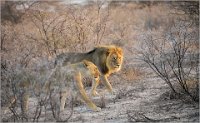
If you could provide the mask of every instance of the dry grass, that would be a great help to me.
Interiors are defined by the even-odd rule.
[[[125,68],[121,71],[123,71],[122,75],[121,75],[123,79],[127,81],[132,82],[135,80],[138,80],[142,78],[140,77],[143,77],[145,73],[144,74],[144,70],[143,72],[142,70],[138,68],[134,68],[128,67],[129,68]]]

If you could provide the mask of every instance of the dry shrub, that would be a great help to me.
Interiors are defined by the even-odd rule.
[[[162,35],[158,35],[151,33],[151,35],[147,36],[149,38],[144,38],[144,42],[141,46],[141,50],[142,58],[141,58],[144,62],[148,64],[151,69],[162,79],[168,84],[171,90],[175,93],[179,94],[184,93],[189,96],[190,96],[192,100],[197,101],[198,101],[198,97],[196,94],[194,95],[191,94],[190,89],[188,85],[188,81],[192,78],[197,82],[199,77],[198,78],[199,73],[198,69],[199,57],[198,51],[193,50],[189,50],[191,45],[189,44],[197,43],[198,35],[198,31],[196,27],[194,25],[191,20],[187,19],[183,20],[182,18],[176,18],[173,23],[171,23],[168,29],[169,30],[164,31]],[[193,91],[197,91],[194,93],[198,93],[198,89],[194,90],[193,88]]]
[[[186,80],[186,83],[188,87],[188,91],[193,95],[194,95],[195,98],[199,98],[199,83],[198,79],[192,78],[188,78],[190,79]],[[198,100],[200,99],[195,99]]]

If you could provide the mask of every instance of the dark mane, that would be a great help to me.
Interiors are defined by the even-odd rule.
[[[100,69],[103,74],[107,74],[109,71],[107,66],[106,65],[106,64],[101,67],[103,68],[100,68]]]
[[[96,48],[92,50],[85,54],[93,54],[91,53],[95,52]]]

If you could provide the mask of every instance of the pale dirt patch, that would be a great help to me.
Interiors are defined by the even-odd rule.
[[[122,98],[121,96],[120,99],[116,99],[116,95],[120,92],[120,89],[115,89],[113,95],[107,94],[105,95],[106,101],[106,108],[103,108],[101,112],[96,112],[90,111],[86,108],[80,107],[76,107],[74,114],[70,121],[77,122],[81,122],[72,119],[78,119],[82,122],[89,122],[98,123],[102,122],[113,123],[119,123],[135,121],[146,121],[151,122],[155,121],[162,122],[180,122],[178,121],[185,122],[199,122],[199,108],[198,104],[192,104],[189,102],[185,102],[179,99],[171,99],[173,100],[168,99],[168,100],[164,99],[162,100],[161,96],[165,94],[169,89],[167,85],[163,81],[156,77],[151,77],[132,84],[121,86],[119,87],[123,90],[124,88],[126,94],[122,94]],[[94,99],[98,101],[98,96]]]
[[[88,108],[85,104],[81,104],[78,106],[74,107],[74,111],[72,116],[69,120],[69,122],[85,122],[100,123],[104,122],[109,123],[124,123],[134,121],[138,121],[142,122],[143,121],[152,122],[156,121],[163,122],[193,122],[199,122],[199,105],[197,104],[186,101],[179,99],[171,99],[167,98],[166,94],[169,90],[168,86],[160,79],[156,77],[147,77],[143,79],[136,82],[131,83],[129,82],[122,85],[118,85],[114,86],[114,91],[112,95],[105,91],[99,93],[104,93],[105,108],[104,108],[99,112],[95,112]],[[54,122],[55,120],[52,115],[50,108],[47,108],[46,115],[43,111],[39,121],[50,121]],[[100,97],[94,97],[93,100],[98,105],[101,99]],[[34,107],[36,103],[33,98],[31,98],[30,107]],[[33,114],[35,109],[32,109],[29,113],[29,115]],[[69,106],[65,112],[69,114]]]

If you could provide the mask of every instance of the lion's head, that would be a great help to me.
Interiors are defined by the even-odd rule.
[[[110,45],[106,46],[99,46],[95,48],[95,50],[88,52],[91,53],[95,52],[97,53],[92,56],[94,56],[96,61],[94,62],[99,68],[104,75],[108,75],[115,72],[118,72],[121,68],[123,60],[123,52],[122,48],[116,46]]]
[[[121,68],[123,60],[123,50],[121,48],[114,46],[109,48],[108,49],[107,54],[106,65],[108,68],[110,72],[111,73],[119,71]]]

